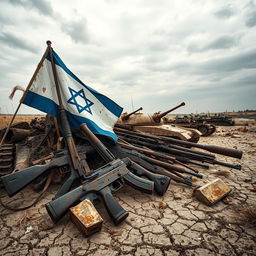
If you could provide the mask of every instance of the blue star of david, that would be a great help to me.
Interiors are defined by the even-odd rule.
[[[84,110],[91,114],[92,114],[92,112],[90,108],[94,103],[87,98],[86,97],[82,88],[80,91],[76,91],[73,89],[69,87],[69,92],[70,90],[71,98],[66,102],[75,105],[76,108],[79,113],[83,112]],[[83,106],[78,103],[76,99],[77,97],[81,97],[85,101],[85,105]]]

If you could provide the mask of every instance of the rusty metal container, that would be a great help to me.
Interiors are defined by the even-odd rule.
[[[219,201],[226,196],[231,192],[231,188],[220,179],[218,178],[207,184],[195,190],[194,193],[195,197],[200,201],[204,203],[209,206],[213,205],[214,204]]]
[[[85,236],[89,236],[101,230],[103,222],[103,220],[90,200],[86,199],[85,200],[70,209],[70,214],[71,220],[77,227]]]

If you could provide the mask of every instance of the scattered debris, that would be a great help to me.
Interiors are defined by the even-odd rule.
[[[161,209],[165,209],[169,206],[168,205],[166,202],[162,201],[160,202],[159,203],[159,208]]]
[[[252,224],[254,226],[256,226],[256,205],[246,205],[248,206],[243,206],[236,209],[235,210],[235,214],[233,215],[233,219],[241,223],[245,223]]]
[[[194,195],[199,201],[200,201],[210,206],[214,204],[219,201],[226,196],[231,192],[231,188],[220,179],[218,178],[208,183],[203,186],[196,189],[195,188]]]
[[[223,176],[227,178],[230,176],[230,172],[225,170],[217,170],[217,171],[213,173],[214,175],[219,176]]]
[[[26,234],[32,231],[33,229],[33,227],[32,226],[28,226],[27,228],[26,226],[25,233]]]
[[[233,200],[232,197],[228,196],[226,198],[225,196],[222,200],[222,202],[226,204],[230,204]]]

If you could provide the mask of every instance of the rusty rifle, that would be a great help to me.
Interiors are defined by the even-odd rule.
[[[199,153],[195,153],[187,152],[184,150],[179,150],[171,148],[162,144],[152,143],[147,142],[136,139],[126,138],[124,139],[130,143],[143,146],[155,150],[159,150],[166,153],[170,153],[176,155],[183,156],[187,158],[202,162],[216,165],[215,164],[239,170],[241,170],[241,165],[237,164],[232,164],[219,161],[211,157],[208,157],[200,154],[200,151]]]
[[[126,126],[117,125],[114,130],[118,132],[118,131],[123,132],[130,134],[137,135],[143,137],[150,138],[175,144],[191,147],[194,147],[199,148],[205,150],[209,152],[223,155],[235,158],[241,159],[243,154],[243,152],[239,150],[230,148],[223,147],[212,145],[207,145],[181,140],[169,137],[164,136],[160,136],[148,134],[143,132],[134,130]]]
[[[168,188],[170,181],[171,180],[167,177],[162,175],[157,175],[152,173],[141,167],[128,158],[123,158],[125,159],[122,159],[135,175],[147,177],[149,179],[154,182],[154,188],[156,193],[160,195],[163,195]],[[93,134],[87,126],[86,124],[81,124],[80,128],[81,128],[82,132],[86,135],[86,137],[90,143],[100,155],[104,160],[106,162],[110,162],[116,159],[115,158],[115,157],[107,147]]]
[[[170,172],[163,168],[156,165],[150,163],[137,155],[133,154],[131,154],[131,150],[129,148],[123,147],[121,142],[120,144],[115,146],[116,147],[111,147],[111,151],[116,155],[119,157],[127,156],[135,162],[144,168],[154,173],[167,176],[172,180],[176,182],[185,184],[189,186],[193,186],[192,181],[192,177],[190,176],[185,177],[179,173],[174,171]]]

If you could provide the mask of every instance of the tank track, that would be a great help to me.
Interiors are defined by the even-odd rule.
[[[216,127],[214,125],[210,124],[201,124],[203,125],[199,125],[197,128],[202,134],[202,136],[208,136],[212,134],[216,131]]]
[[[15,144],[3,144],[0,149],[0,177],[4,175],[8,174],[12,172],[14,167],[15,153]]]

